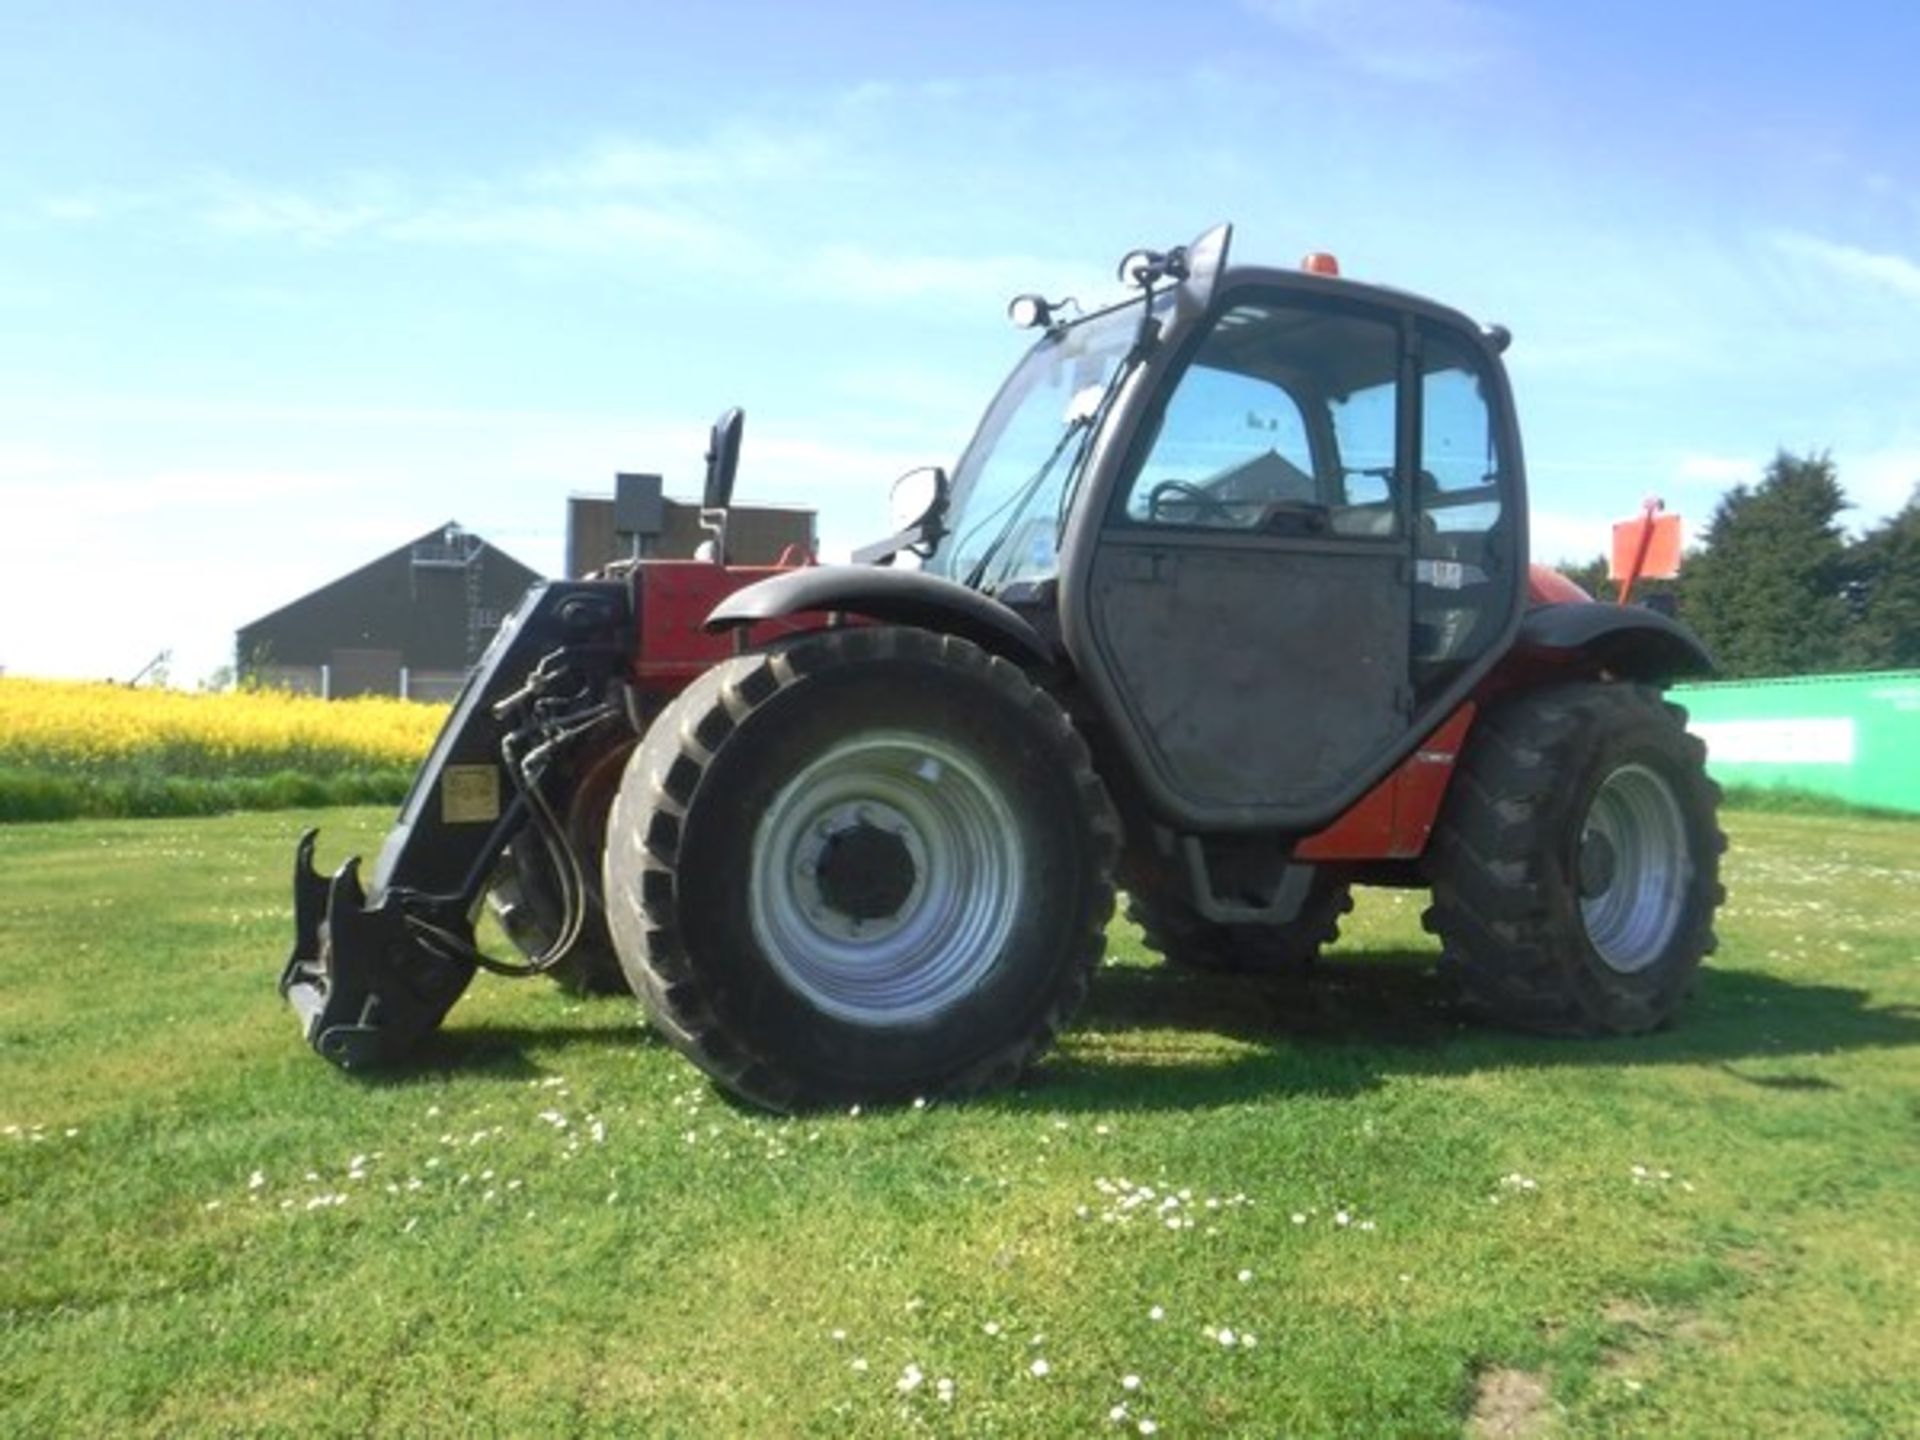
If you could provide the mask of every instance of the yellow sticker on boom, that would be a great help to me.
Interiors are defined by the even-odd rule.
[[[494,765],[448,765],[443,772],[441,782],[442,812],[443,824],[488,823],[497,820],[500,814],[499,771]]]

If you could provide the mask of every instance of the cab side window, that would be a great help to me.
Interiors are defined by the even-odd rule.
[[[1169,403],[1155,444],[1129,492],[1126,514],[1137,522],[1248,530],[1259,527],[1270,502],[1312,503],[1317,497],[1312,455],[1299,405],[1285,389],[1268,379],[1225,366],[1203,352],[1186,371]]]
[[[1247,532],[1278,536],[1391,538],[1399,534],[1401,508],[1394,493],[1398,347],[1396,328],[1381,321],[1326,309],[1246,302],[1225,310],[1185,368],[1161,414],[1147,453],[1126,491],[1123,514],[1131,524]]]
[[[1482,359],[1473,349],[1444,335],[1429,333],[1422,346],[1420,456],[1418,470],[1414,658],[1420,689],[1434,689],[1496,641],[1507,615],[1513,559],[1505,463],[1487,395]]]
[[[1395,492],[1398,383],[1388,380],[1333,398],[1328,408],[1338,461],[1338,493],[1330,518],[1333,534],[1387,539],[1398,533],[1399,515]]]

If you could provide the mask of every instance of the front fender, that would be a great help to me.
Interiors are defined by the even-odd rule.
[[[918,571],[875,566],[833,565],[798,569],[762,580],[733,593],[712,610],[703,625],[711,632],[804,612],[837,612],[959,635],[1023,665],[1048,665],[1055,659],[1050,647],[1030,623],[1001,602],[953,581]]]
[[[1646,608],[1595,601],[1538,605],[1526,612],[1513,645],[1514,652],[1556,659],[1575,654],[1591,657],[1599,666],[1631,678],[1664,681],[1678,676],[1710,673],[1715,668],[1709,651],[1688,627],[1669,617]]]

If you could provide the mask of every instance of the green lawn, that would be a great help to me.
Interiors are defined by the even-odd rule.
[[[1190,978],[1153,967],[1123,925],[1082,1022],[1023,1090],[963,1106],[780,1121],[736,1110],[637,1026],[630,1007],[482,977],[419,1067],[399,1076],[353,1079],[308,1053],[272,987],[288,938],[287,871],[301,815],[0,827],[0,1431],[10,1435],[141,1432],[1120,1435],[1296,1434],[1920,1434],[1920,824],[1734,813],[1720,956],[1674,1030],[1632,1042],[1534,1042],[1459,1023],[1433,987],[1416,896],[1370,895],[1312,986]],[[323,860],[377,847],[386,811],[324,812]]]

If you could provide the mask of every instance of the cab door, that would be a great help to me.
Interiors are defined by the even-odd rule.
[[[1398,760],[1486,664],[1517,611],[1511,584],[1495,586],[1485,535],[1435,542],[1433,517],[1423,514],[1422,402],[1437,378],[1425,373],[1423,323],[1411,313],[1277,287],[1235,290],[1171,363],[1101,500],[1090,560],[1070,583],[1064,618],[1069,647],[1158,812],[1186,828],[1312,830],[1332,819]],[[1491,529],[1511,488],[1500,467],[1498,435],[1482,399],[1477,454],[1445,472],[1458,497],[1483,506],[1455,511],[1464,523]],[[1464,448],[1470,417],[1451,386],[1447,445]],[[1488,611],[1483,625],[1453,612],[1472,579]]]

